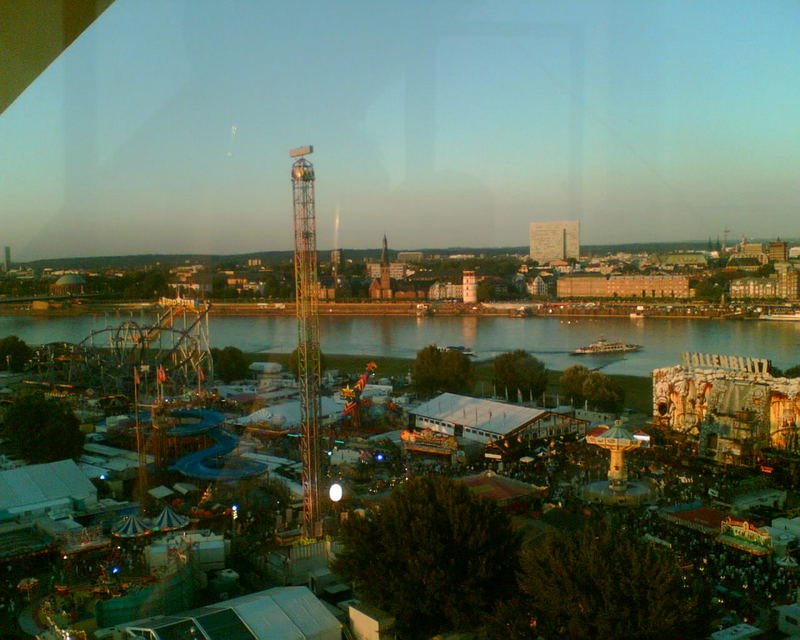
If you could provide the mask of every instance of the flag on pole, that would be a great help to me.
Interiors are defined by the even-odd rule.
[[[133,370],[133,374],[134,384],[137,385],[141,384],[140,378],[139,376],[138,367],[134,366]]]
[[[165,371],[162,365],[159,365],[157,369],[157,379],[158,383],[162,384],[167,380],[167,376]]]
[[[197,376],[199,381],[205,381],[205,376],[203,371],[202,366],[198,366],[197,371]]]

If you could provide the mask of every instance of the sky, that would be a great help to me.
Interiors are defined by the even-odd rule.
[[[579,219],[582,244],[716,239],[728,228],[732,237],[800,237],[800,39],[800,1],[737,1],[505,0],[308,1],[304,3],[200,0],[118,0],[0,116],[0,245],[11,245],[13,259],[148,253],[240,253],[293,248],[289,149],[313,143],[319,248],[376,248],[385,232],[391,248],[527,246],[529,222]]]

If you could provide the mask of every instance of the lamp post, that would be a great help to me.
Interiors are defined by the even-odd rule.
[[[333,483],[329,489],[329,498],[333,504],[334,518],[334,531],[338,533],[339,521],[339,511],[338,504],[341,500],[343,495],[343,487],[338,483]]]

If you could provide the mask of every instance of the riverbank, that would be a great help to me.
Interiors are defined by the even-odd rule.
[[[781,369],[795,366],[799,324],[789,322],[731,322],[676,318],[643,320],[620,317],[567,317],[552,315],[524,318],[472,315],[419,317],[399,315],[354,315],[324,315],[320,317],[321,347],[324,353],[383,355],[388,357],[413,359],[419,350],[430,344],[463,346],[476,354],[478,360],[488,360],[502,353],[522,348],[543,361],[551,370],[564,370],[577,363],[611,374],[649,376],[653,370],[678,364],[684,351],[765,358]],[[55,343],[110,345],[116,329],[124,324],[135,331],[147,332],[155,321],[155,312],[131,308],[124,311],[67,316],[27,315],[0,315],[0,336],[16,335],[31,346]],[[265,314],[248,316],[214,316],[202,324],[202,335],[193,335],[193,339],[208,340],[211,347],[235,346],[245,352],[290,353],[297,345],[297,319],[292,315]],[[616,356],[575,358],[570,354],[577,348],[597,341],[600,336],[612,341],[642,345],[641,351]],[[184,316],[159,333],[165,346],[194,323],[192,317]]]
[[[379,366],[375,372],[375,378],[405,378],[413,368],[414,359],[371,356],[332,354],[324,354],[327,369],[349,374],[361,373],[369,362],[374,362]],[[634,413],[649,416],[652,412],[652,382],[651,377],[607,374],[622,386],[626,395],[624,406]],[[475,382],[472,394],[478,396],[488,396],[492,393],[493,364],[491,360],[474,362]],[[277,362],[287,369],[289,354],[245,353],[250,362]],[[547,395],[554,397],[560,393],[559,379],[563,371],[548,370],[548,384]]]
[[[320,301],[318,305],[319,314],[325,316],[475,316],[546,317],[550,316],[569,317],[624,318],[639,320],[650,318],[741,320],[758,320],[762,311],[761,307],[749,307],[730,305],[713,305],[701,303],[683,303],[599,302],[570,301],[556,302],[487,302],[471,304],[449,301],[373,301],[351,302]],[[80,303],[57,302],[46,308],[36,305],[0,305],[0,315],[28,315],[46,317],[82,315],[123,314],[149,312],[155,313],[162,308],[156,302]],[[211,303],[210,316],[294,316],[296,312],[294,302],[247,303],[222,301]]]

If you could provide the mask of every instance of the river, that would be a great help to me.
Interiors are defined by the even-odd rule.
[[[513,349],[525,349],[544,361],[548,368],[559,370],[578,363],[610,373],[644,376],[654,368],[679,364],[682,351],[692,351],[767,358],[782,369],[800,363],[800,322],[727,321],[696,319],[561,318],[534,317],[526,318],[496,317],[323,316],[319,319],[323,353],[413,358],[419,349],[433,342],[442,346],[460,345],[473,349],[479,361]],[[287,316],[216,316],[209,319],[209,333],[212,346],[221,347],[232,345],[249,352],[288,353],[296,346],[296,320]],[[148,324],[153,317],[140,312],[115,314],[67,316],[0,316],[0,337],[14,334],[32,345],[60,341],[78,343],[92,332],[132,319],[140,324]],[[643,351],[617,356],[569,356],[570,350],[601,338],[641,344]]]

